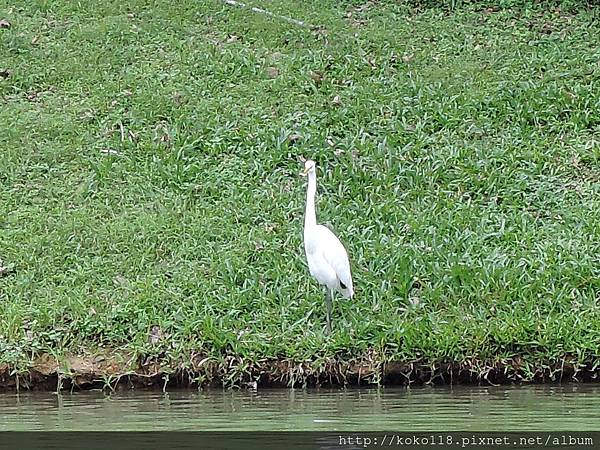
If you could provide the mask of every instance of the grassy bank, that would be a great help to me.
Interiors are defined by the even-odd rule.
[[[407,374],[413,362],[438,369],[444,361],[473,368],[474,374],[485,374],[485,368],[513,366],[523,380],[536,378],[536,372],[583,365],[595,372],[600,341],[599,277],[600,223],[600,57],[597,11],[530,7],[487,8],[468,6],[452,11],[426,7],[416,9],[393,2],[271,1],[261,4],[274,13],[304,21],[308,27],[224,4],[220,1],[37,1],[19,6],[0,0],[0,97],[0,364],[7,378],[26,372],[42,358],[60,368],[47,372],[69,375],[73,356],[102,354],[121,359],[112,375],[142,368],[148,373],[179,371],[203,382],[215,377],[230,386],[277,367],[301,383],[310,374],[327,377],[333,364],[376,381],[391,361],[402,363]],[[331,337],[324,334],[323,292],[307,274],[301,241],[305,180],[298,177],[300,155],[319,162],[318,218],[332,225],[349,250],[356,284],[355,300],[335,302]]]

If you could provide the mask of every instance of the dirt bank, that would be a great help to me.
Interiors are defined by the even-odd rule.
[[[568,356],[549,362],[532,362],[523,356],[493,361],[466,360],[461,362],[426,363],[422,361],[380,363],[371,355],[360,360],[331,360],[324,362],[297,362],[286,360],[264,360],[250,365],[232,356],[222,358],[218,361],[195,354],[187,361],[169,362],[148,358],[140,358],[124,353],[105,352],[101,354],[68,355],[60,360],[48,354],[42,354],[33,360],[28,370],[17,371],[7,364],[0,365],[0,388],[50,390],[64,389],[117,388],[150,388],[216,386],[236,387],[255,386],[259,387],[322,386],[362,386],[380,383],[384,385],[431,384],[506,384],[524,382],[594,381],[598,379],[600,368],[598,364],[591,362],[576,364],[573,357]]]

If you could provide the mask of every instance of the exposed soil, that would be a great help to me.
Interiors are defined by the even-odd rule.
[[[504,384],[527,382],[594,381],[600,379],[600,366],[596,363],[574,364],[574,359],[567,356],[554,362],[533,364],[520,356],[499,361],[491,362],[473,360],[427,364],[419,361],[374,364],[370,357],[359,361],[331,361],[317,366],[308,362],[265,360],[249,366],[233,357],[227,357],[218,362],[199,356],[192,357],[187,363],[164,363],[150,359],[137,359],[131,355],[105,352],[93,355],[69,355],[60,361],[45,353],[32,360],[29,370],[18,372],[6,364],[0,364],[0,388],[47,390],[105,388],[109,389],[126,388],[143,388],[190,387],[222,385],[230,387],[254,386],[259,387],[344,386],[362,386],[379,383],[384,385],[433,384]]]

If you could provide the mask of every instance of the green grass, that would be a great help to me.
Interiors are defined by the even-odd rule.
[[[233,355],[237,372],[268,359],[288,359],[319,367],[331,359],[374,358],[381,361],[499,360],[520,355],[547,362],[570,354],[579,362],[595,360],[600,344],[600,198],[600,50],[597,44],[598,11],[517,5],[491,10],[472,4],[450,11],[442,7],[411,7],[399,2],[381,2],[361,8],[358,2],[277,0],[251,3],[320,27],[312,30],[217,1],[93,1],[39,0],[19,4],[0,0],[0,14],[12,27],[0,30],[0,68],[10,73],[0,81],[0,258],[8,269],[0,279],[0,362],[24,371],[38,354],[62,355],[108,348],[185,363],[197,353],[223,364]],[[355,299],[335,302],[333,335],[324,334],[323,292],[307,273],[302,244],[305,180],[299,177],[301,155],[319,162],[318,220],[332,225],[349,250],[356,288]],[[152,325],[158,325],[164,334],[155,346],[147,342]]]

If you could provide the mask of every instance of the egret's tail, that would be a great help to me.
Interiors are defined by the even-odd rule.
[[[346,298],[352,298],[354,294],[353,286],[350,283],[350,285],[342,289],[340,289],[340,293]]]
[[[351,276],[349,276],[344,283],[340,278],[337,278],[337,285],[336,289],[343,297],[348,298],[352,298],[352,297],[354,293],[353,288],[353,284]]]

